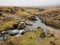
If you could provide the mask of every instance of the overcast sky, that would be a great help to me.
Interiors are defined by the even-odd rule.
[[[0,0],[0,6],[43,6],[56,4],[60,4],[60,0]]]

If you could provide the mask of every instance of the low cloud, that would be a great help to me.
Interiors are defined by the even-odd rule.
[[[60,0],[0,0],[0,6],[40,6],[51,5],[56,4],[60,4]]]

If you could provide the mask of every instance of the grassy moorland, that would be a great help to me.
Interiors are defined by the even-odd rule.
[[[39,16],[39,17],[42,21],[43,22],[47,25],[58,29],[59,27],[60,29],[60,7],[58,7],[46,9],[33,8],[25,7],[0,7],[0,31],[5,30],[9,30],[7,29],[13,28],[14,23],[15,24],[18,24],[19,21],[21,21],[21,19],[30,20],[34,19],[35,14],[36,15]],[[49,32],[48,36],[46,38],[44,31],[43,33],[43,29],[39,28],[41,29],[34,30],[32,31],[28,31],[24,33],[25,34],[19,37],[13,36],[11,36],[5,43],[4,41],[0,41],[0,45],[60,45],[60,37],[58,38],[55,37],[58,36],[59,36],[57,32],[57,34],[56,36],[54,32]],[[23,25],[22,26],[23,28]],[[56,32],[56,31],[55,30],[55,32]]]
[[[25,34],[20,37],[16,37],[14,36],[10,38],[9,39],[8,41],[4,42],[5,41],[0,41],[0,44],[3,45],[54,45],[52,44],[56,45],[60,45],[59,41],[60,43],[60,38],[58,38],[56,39],[54,35],[54,33],[50,32],[49,33],[47,37],[45,35],[43,31],[43,29],[36,29],[38,30],[29,31],[25,33]]]
[[[25,7],[0,7],[1,8],[0,11],[2,14],[0,14],[0,19],[5,18],[3,19],[15,20],[17,18],[23,18],[28,19],[30,17],[34,17],[32,16],[38,15],[43,22],[48,25],[52,27],[59,28],[60,28],[60,7],[51,8],[47,9],[43,10],[45,9],[33,8],[31,8],[27,7],[29,8]]]
[[[1,5],[0,10],[0,31],[3,30],[4,30],[9,27],[10,29],[15,23],[19,22],[16,20],[21,20],[22,18],[27,19],[31,17],[31,16],[34,17],[34,15],[39,13],[39,10],[34,8],[31,8],[27,7],[29,8],[25,7],[2,7]]]
[[[48,9],[40,13],[40,19],[42,19],[42,21],[48,25],[56,28],[60,28],[60,7],[56,7],[54,8]]]
[[[0,31],[5,30],[11,28],[13,28],[13,25],[18,23],[18,21],[14,20],[6,22],[4,22],[4,23],[0,25]]]

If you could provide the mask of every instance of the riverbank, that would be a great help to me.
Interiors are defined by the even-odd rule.
[[[53,8],[39,11],[41,10],[33,8],[28,8],[14,7],[10,8],[12,7],[9,7],[5,8],[7,7],[3,8],[2,7],[3,11],[0,10],[2,13],[1,15],[0,13],[0,45],[18,45],[16,44],[21,45],[60,45],[59,41],[60,43],[60,28],[59,30],[60,26],[60,8]],[[3,9],[7,8],[6,9],[6,10]]]

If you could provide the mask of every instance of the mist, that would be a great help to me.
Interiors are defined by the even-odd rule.
[[[49,5],[60,4],[60,0],[0,0],[0,6],[44,6]]]

